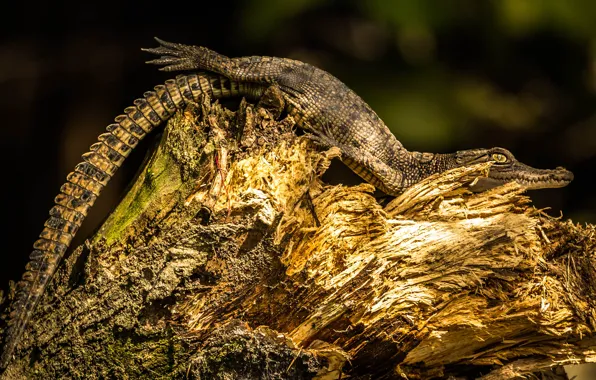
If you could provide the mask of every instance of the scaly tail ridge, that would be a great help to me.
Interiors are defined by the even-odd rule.
[[[197,101],[201,94],[207,94],[214,98],[236,95],[258,96],[263,92],[259,86],[239,84],[221,76],[207,73],[199,73],[188,75],[181,75],[158,86],[133,102],[134,106],[126,108],[123,114],[115,117],[115,123],[108,125],[106,130],[82,157],[83,159],[67,177],[67,181],[61,188],[38,240],[33,245],[34,249],[21,280],[17,285],[17,291],[7,325],[4,349],[0,359],[0,366],[5,368],[11,360],[14,351],[49,281],[90,209],[103,189],[141,139],[173,115],[177,110],[181,109],[190,101]]]

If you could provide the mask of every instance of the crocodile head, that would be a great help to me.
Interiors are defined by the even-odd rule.
[[[496,147],[489,149],[475,149],[459,151],[455,154],[458,166],[463,166],[485,162],[493,162],[488,175],[489,176],[480,178],[475,185],[470,188],[474,191],[483,191],[510,182],[516,182],[527,189],[557,188],[567,186],[573,179],[573,173],[561,167],[554,169],[537,169],[524,164],[520,162],[514,157],[512,153],[505,149]]]

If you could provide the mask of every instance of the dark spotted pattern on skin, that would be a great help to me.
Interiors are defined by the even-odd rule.
[[[195,101],[186,76],[184,75],[180,75],[176,77],[176,81],[177,87],[185,102],[186,101]]]
[[[174,80],[167,80],[164,85],[155,86],[154,91],[145,92],[143,98],[136,99],[131,107],[127,107],[122,115],[117,116],[114,123],[107,126],[106,130],[82,157],[83,159],[67,177],[67,181],[61,188],[38,240],[33,245],[34,249],[21,280],[17,285],[17,292],[13,302],[6,331],[4,350],[0,359],[0,366],[7,367],[20,337],[35,310],[36,305],[75,235],[90,209],[103,189],[141,139],[191,101],[196,101],[202,93],[217,99],[223,96],[238,95],[257,97],[263,92],[264,88],[256,85],[246,86],[247,93],[243,94],[237,90],[242,86],[235,82],[211,73],[195,73],[188,76],[180,75]],[[212,87],[211,83],[217,83],[217,87]]]
[[[485,181],[479,181],[483,190],[511,181],[515,181],[529,188],[560,187],[569,183],[574,175],[562,168],[551,170],[534,169],[517,161],[511,153],[501,148],[467,150],[451,154],[413,153],[407,151],[372,109],[356,94],[334,76],[309,64],[293,60],[273,57],[244,57],[231,59],[206,48],[170,43],[157,39],[161,46],[144,50],[162,56],[148,63],[160,64],[163,71],[197,70],[210,72],[198,72],[166,80],[164,84],[157,86],[124,110],[98,139],[67,179],[50,212],[50,217],[34,246],[27,269],[18,285],[18,291],[13,304],[0,366],[6,366],[46,286],[74,236],[97,197],[131,151],[145,135],[191,101],[197,101],[201,94],[207,94],[216,99],[236,95],[257,98],[270,86],[277,86],[284,96],[288,111],[317,144],[327,147],[338,146],[342,153],[342,160],[360,176],[389,195],[396,195],[426,177],[455,167],[490,161],[494,163]]]
[[[239,83],[240,93],[244,94],[248,92],[245,86],[252,84],[259,84],[267,86],[276,85],[284,93],[291,112],[303,128],[319,135],[324,135],[328,146],[339,146],[342,151],[342,161],[366,180],[376,185],[384,192],[395,195],[405,189],[404,173],[394,168],[409,167],[414,173],[419,162],[408,153],[372,109],[356,94],[344,84],[332,75],[311,65],[296,60],[272,57],[246,57],[230,59],[206,48],[169,43],[159,40],[161,47],[145,50],[163,57],[149,62],[164,66],[164,71],[189,70],[210,70],[224,77],[213,77],[210,82],[200,83],[201,87],[209,86],[212,92],[220,96],[232,95],[237,91],[226,82],[235,81]],[[365,160],[362,153],[367,153]]]
[[[565,186],[573,179],[572,173],[562,168],[551,170],[536,169],[519,163],[511,153],[500,148],[494,148],[480,152],[476,150],[462,151],[452,154],[441,154],[410,152],[406,150],[372,109],[362,99],[339,80],[330,74],[307,63],[283,58],[254,56],[250,57],[228,58],[207,48],[167,42],[156,38],[160,47],[144,50],[162,57],[148,62],[163,66],[159,69],[164,71],[195,70],[207,70],[220,74],[228,80],[239,82],[241,94],[247,92],[242,88],[247,84],[276,85],[283,93],[291,114],[302,128],[314,134],[313,139],[323,146],[338,146],[342,152],[342,161],[363,178],[389,195],[395,195],[430,175],[460,166],[482,161],[496,162],[495,154],[508,157],[508,161],[496,163],[491,167],[488,180],[482,181],[485,189],[514,180],[530,189]],[[222,81],[222,77],[213,79],[210,84],[215,94]]]

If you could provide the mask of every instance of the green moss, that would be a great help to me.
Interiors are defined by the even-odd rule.
[[[128,339],[116,340],[109,344],[106,351],[107,356],[107,360],[111,361],[108,367],[114,372],[126,373],[130,378],[145,378],[147,375],[154,379],[167,379],[171,378],[172,374],[177,371],[179,364],[185,362],[186,357],[182,357],[178,354],[184,352],[184,347],[175,340],[168,338],[153,339],[142,341],[138,341],[130,338]]]
[[[164,150],[163,140],[168,138],[167,132],[162,136],[162,141],[149,159],[130,190],[114,211],[108,218],[94,239],[105,238],[108,244],[120,240],[124,231],[136,220],[147,212],[150,207],[159,207],[160,200],[178,190],[183,186],[179,167],[169,154]]]
[[[174,206],[179,198],[174,192],[184,192],[185,187],[192,187],[192,177],[199,174],[201,163],[201,157],[206,141],[206,137],[202,130],[197,127],[197,118],[201,111],[193,104],[184,112],[179,112],[170,119],[158,147],[154,150],[137,177],[133,182],[134,184],[120,203],[107,219],[93,239],[94,244],[100,239],[104,239],[108,245],[118,241],[126,241],[124,233],[131,233],[127,229],[142,218],[150,219]],[[218,108],[222,116],[231,117]]]

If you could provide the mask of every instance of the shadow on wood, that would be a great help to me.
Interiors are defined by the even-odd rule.
[[[428,179],[382,207],[373,196],[373,187],[367,184],[351,187],[325,185],[319,179],[339,150],[319,152],[307,138],[295,136],[292,117],[275,118],[280,113],[242,102],[235,113],[205,99],[171,119],[156,150],[150,154],[131,189],[95,235],[69,256],[48,288],[20,345],[16,358],[5,373],[5,378],[189,378],[338,379],[342,373],[358,379],[381,378],[513,378],[542,371],[551,378],[565,378],[552,369],[561,365],[595,361],[595,285],[594,226],[581,226],[549,216],[533,208],[518,186],[512,184],[474,195],[465,187],[489,168],[486,164],[454,170]]]

